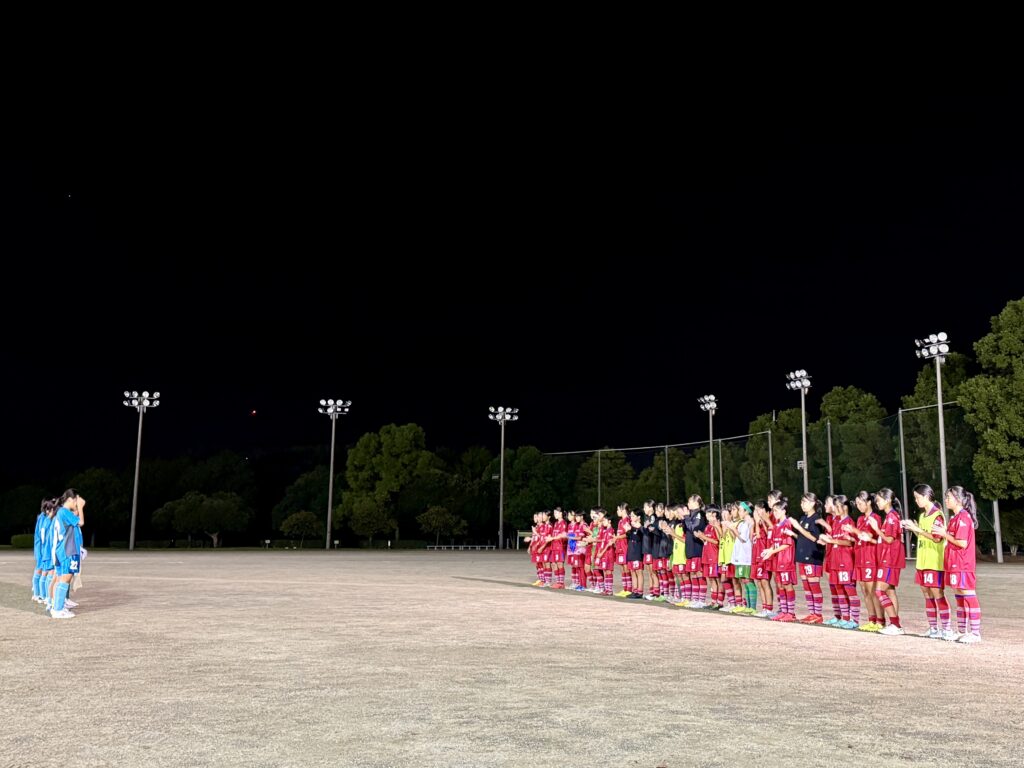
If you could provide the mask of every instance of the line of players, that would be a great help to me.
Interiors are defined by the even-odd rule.
[[[976,592],[975,530],[978,524],[974,496],[958,485],[950,488],[944,501],[952,516],[948,523],[931,487],[920,483],[912,494],[920,512],[916,522],[904,518],[901,502],[889,488],[860,493],[851,501],[841,494],[827,497],[823,503],[811,492],[800,499],[801,519],[788,516],[788,499],[774,489],[764,501],[706,505],[696,494],[684,506],[645,502],[642,514],[621,503],[617,509],[617,525],[602,507],[591,509],[589,522],[581,512],[556,510],[535,515],[529,549],[538,574],[534,586],[565,590],[565,563],[571,567],[570,589],[613,595],[614,567],[620,568],[622,589],[615,596],[672,603],[676,606],[754,615],[776,621],[826,625],[889,635],[903,634],[897,589],[906,560],[902,531],[911,531],[918,539],[915,581],[924,595],[930,637],[969,644],[980,642],[981,611]],[[796,619],[796,583],[798,574],[803,586],[807,616]],[[955,590],[957,631],[953,630],[944,589],[947,585]],[[830,590],[833,618],[823,618],[823,577]],[[868,620],[860,620],[862,605]]]
[[[86,500],[73,489],[67,489],[58,499],[44,499],[35,525],[34,542],[35,566],[32,585],[32,601],[43,605],[53,619],[67,619],[76,616],[70,609],[79,605],[68,597],[74,577],[80,572],[82,559],[88,554],[83,546],[81,527],[85,522],[84,509]]]

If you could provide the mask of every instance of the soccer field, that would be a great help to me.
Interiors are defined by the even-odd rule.
[[[31,552],[4,550],[0,560],[0,767],[17,766],[419,766],[781,766],[1020,765],[1024,691],[1024,567],[981,564],[978,576],[984,642],[977,646],[794,625],[571,592],[553,592],[526,586],[535,576],[526,553],[338,552],[92,552],[85,565],[76,619],[52,621],[30,599]],[[919,590],[908,583],[900,589],[903,621],[912,634],[927,629]]]

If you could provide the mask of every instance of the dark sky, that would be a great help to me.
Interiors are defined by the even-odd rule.
[[[137,420],[121,403],[123,389],[158,388],[164,402],[146,419],[146,455],[231,448],[246,451],[328,441],[329,422],[315,411],[320,397],[339,396],[355,401],[340,434],[343,442],[390,422],[418,421],[432,446],[497,445],[498,429],[484,417],[489,404],[522,408],[508,439],[554,450],[702,439],[707,427],[695,397],[713,391],[722,403],[716,429],[736,435],[759,413],[799,403],[783,386],[786,371],[803,366],[814,376],[810,407],[834,384],[854,384],[874,391],[893,412],[921,366],[913,354],[913,337],[944,329],[964,352],[1008,300],[1024,296],[1019,260],[1024,242],[1024,165],[1004,113],[964,107],[890,121],[842,116],[844,131],[825,130],[827,119],[796,130],[772,113],[725,113],[673,130],[598,128],[600,121],[514,117],[493,105],[455,121],[438,107],[347,123],[304,113],[265,124],[221,112],[203,116],[145,113],[130,122],[27,144],[3,161],[4,279],[3,430],[0,458],[10,479],[45,468],[131,465]]]

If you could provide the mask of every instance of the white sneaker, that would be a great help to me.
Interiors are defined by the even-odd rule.
[[[764,618],[768,616],[768,612],[765,610],[760,610],[754,614],[755,617]]]
[[[58,619],[67,619],[75,617],[75,614],[65,608],[64,610],[58,611],[51,611],[51,618]]]
[[[958,641],[961,636],[958,632],[951,629],[943,631],[942,635],[942,639],[946,641],[953,642]]]
[[[980,643],[982,639],[981,639],[980,635],[972,633],[967,633],[962,636],[958,641],[959,643],[966,644],[973,644]]]
[[[690,602],[689,608],[696,609],[702,609],[705,607],[705,603],[700,601]]]
[[[731,606],[723,605],[718,608],[719,611],[724,612],[729,612],[732,610]]]
[[[896,627],[895,625],[889,624],[884,629],[879,630],[879,634],[890,636],[904,635],[905,633],[904,629],[900,627]]]
[[[66,599],[65,602],[65,607],[69,609],[77,608],[79,604],[78,603],[68,599]]]
[[[942,639],[942,633],[938,629],[934,627],[930,627],[926,635],[927,638],[932,639]]]

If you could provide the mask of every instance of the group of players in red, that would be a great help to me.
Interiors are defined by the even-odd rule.
[[[916,523],[907,519],[891,488],[859,493],[852,501],[843,495],[830,495],[822,502],[811,492],[800,500],[801,519],[788,516],[788,500],[776,489],[763,501],[705,505],[699,495],[690,496],[685,506],[645,502],[642,514],[621,503],[616,510],[617,524],[602,507],[592,509],[587,520],[582,512],[556,510],[536,514],[528,546],[538,576],[534,586],[612,595],[616,565],[622,577],[618,597],[671,603],[676,606],[754,615],[776,621],[818,624],[890,635],[903,634],[897,590],[906,561],[905,530],[917,537],[915,581],[924,595],[929,637],[970,644],[980,642],[981,611],[976,592],[975,532],[978,522],[974,495],[957,485],[949,489],[943,502],[952,515],[948,521],[928,484],[916,485],[913,495],[920,512]],[[796,579],[803,584],[807,616],[796,619]],[[823,618],[822,578],[830,589],[833,618]],[[953,631],[945,587],[955,591],[957,630]],[[566,587],[565,564],[570,566],[571,582]],[[861,605],[869,616],[861,622]]]

